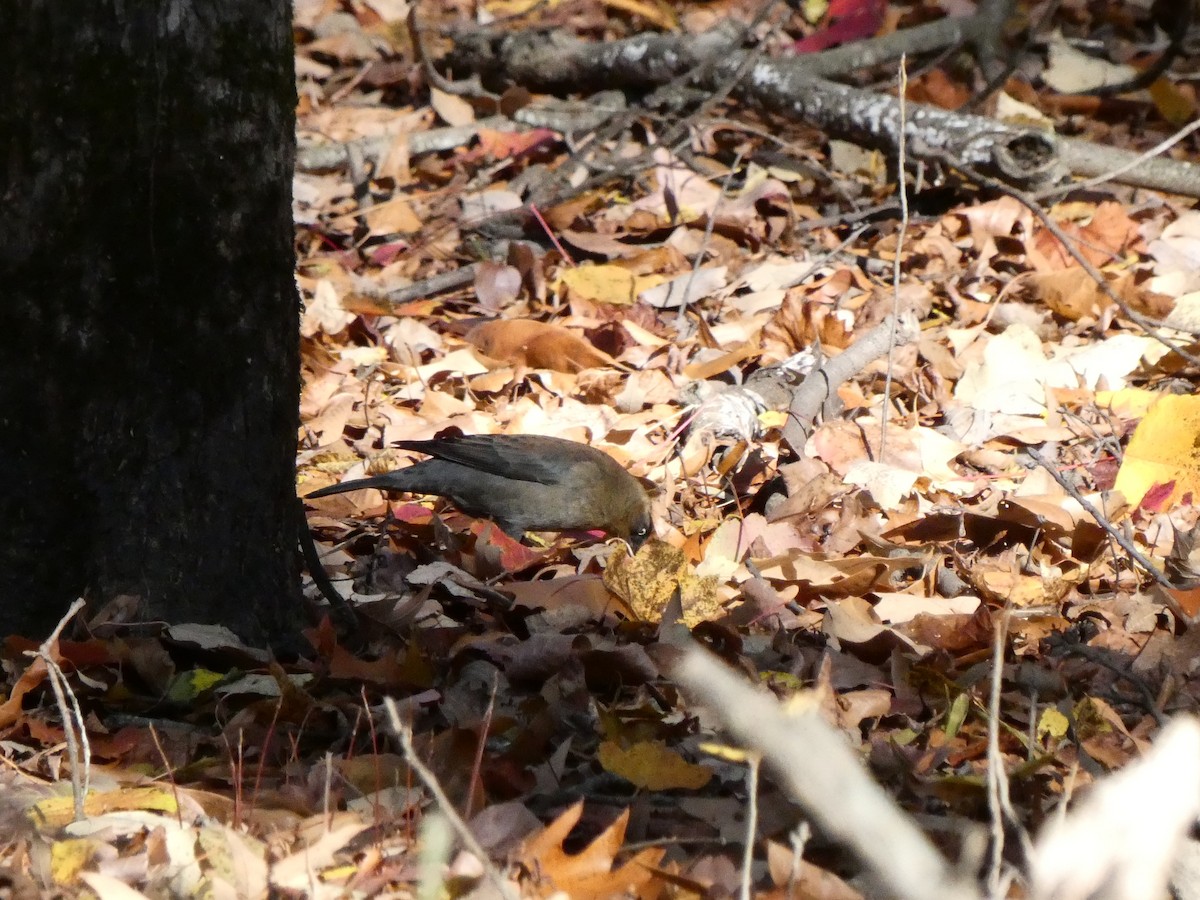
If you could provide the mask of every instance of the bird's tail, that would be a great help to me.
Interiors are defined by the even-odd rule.
[[[329,486],[307,494],[304,499],[314,499],[356,490],[374,488],[382,490],[404,490],[395,483],[394,473],[366,478],[353,480]]]

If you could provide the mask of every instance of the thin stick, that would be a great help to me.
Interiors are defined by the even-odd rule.
[[[752,900],[752,875],[753,853],[757,832],[759,774],[761,765],[761,755],[752,752],[747,759],[748,766],[746,776],[748,795],[748,806],[741,878],[741,900]]]
[[[994,632],[991,685],[988,706],[989,712],[987,757],[987,797],[991,830],[991,861],[988,877],[989,897],[1003,897],[1006,893],[1002,890],[1004,857],[1005,821],[1018,822],[1012,810],[1007,775],[999,741],[1000,703],[1002,690],[1004,655],[1011,609],[1005,608],[1001,613]]]
[[[889,348],[897,343],[911,343],[918,338],[920,331],[915,316],[904,315],[897,324],[890,317],[859,337],[839,355],[828,360],[819,368],[810,373],[792,395],[788,411],[788,419],[782,430],[782,439],[799,455],[812,429],[813,424],[823,405],[841,384],[887,353]]]
[[[90,788],[90,746],[87,738],[85,722],[75,694],[71,689],[65,674],[59,665],[50,656],[48,652],[39,651],[47,667],[50,685],[63,720],[64,733],[71,763],[71,779],[76,821],[81,821],[85,816],[85,800]]]
[[[684,692],[704,705],[736,741],[760,753],[781,786],[800,805],[809,819],[828,838],[841,844],[862,863],[877,890],[872,896],[890,896],[901,900],[974,900],[979,896],[970,877],[951,868],[929,840],[866,771],[859,756],[847,746],[844,738],[813,709],[791,714],[784,713],[774,698],[745,682],[741,676],[694,646],[671,671]]]
[[[689,303],[691,288],[709,247],[718,212],[723,202],[727,199],[731,182],[741,163],[743,152],[739,151],[722,182],[718,196],[708,214],[705,230],[679,301],[675,327],[678,333],[682,331],[686,322],[686,313]]]
[[[893,264],[893,308],[891,320],[892,326],[888,344],[881,421],[880,437],[877,460],[882,463],[884,459],[888,426],[890,415],[896,329],[900,314],[900,294],[902,270],[901,264],[902,250],[909,222],[909,210],[906,179],[907,117],[906,92],[908,82],[906,64],[906,54],[901,54],[899,66],[899,104],[900,138],[898,142],[897,180],[901,215]]]
[[[183,828],[182,810],[177,783],[174,776],[174,771],[154,725],[150,724],[148,728],[151,738],[163,761],[166,776],[172,789],[176,807],[177,824]]]
[[[330,832],[332,821],[332,809],[331,802],[333,765],[332,767],[333,755],[331,751],[327,751],[324,757],[323,811],[324,827],[326,833]]]
[[[563,259],[571,268],[577,265],[570,253],[561,243],[551,227],[542,214],[536,203],[530,202],[528,205],[531,213],[536,219],[546,235],[556,249],[561,255]]]
[[[62,719],[71,767],[71,778],[76,822],[85,818],[85,799],[90,787],[90,746],[87,738],[85,722],[75,694],[71,690],[65,675],[55,659],[53,651],[65,626],[86,603],[82,598],[77,598],[37,651],[29,655],[42,659],[47,668],[48,676]]]
[[[419,758],[413,745],[411,729],[403,722],[393,699],[385,697],[385,706],[388,712],[391,727],[397,736],[408,764],[433,797],[440,810],[465,846],[478,860],[488,878],[506,900],[520,900],[519,895],[491,862],[488,855],[457,811],[442,788],[436,776]]]
[[[1032,447],[1028,447],[1026,452],[1051,475],[1051,476],[1094,520],[1101,527],[1119,544],[1140,567],[1162,586],[1169,589],[1174,588],[1169,579],[1155,566],[1151,560],[1141,553],[1125,535],[1108,521],[1098,509],[1092,504],[1038,451]]]
[[[494,713],[496,696],[498,691],[498,674],[494,674],[488,704],[480,723],[480,732],[473,761],[466,797],[464,814],[468,817],[474,815],[473,801],[481,780],[481,774],[484,755]]]

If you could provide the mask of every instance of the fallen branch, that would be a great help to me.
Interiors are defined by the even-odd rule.
[[[855,341],[840,354],[809,374],[792,395],[788,410],[788,419],[782,430],[782,438],[797,455],[801,453],[818,415],[840,385],[863,370],[869,364],[887,354],[892,347],[912,343],[919,335],[919,325],[912,313],[898,318],[889,317]]]
[[[503,36],[476,34],[465,37],[449,58],[456,71],[474,70],[486,77],[500,73],[514,83],[541,90],[586,90],[589,86],[647,89],[690,74],[693,86],[714,91],[736,78],[738,95],[750,102],[822,128],[830,135],[894,153],[902,133],[915,160],[949,157],[1021,188],[1036,189],[1055,184],[1070,176],[1095,176],[1130,166],[1116,181],[1200,198],[1200,166],[1166,159],[1138,160],[1138,154],[1075,140],[1062,139],[1044,130],[912,103],[903,125],[895,97],[831,82],[819,76],[822,54],[776,59],[755,58],[747,65],[753,51],[729,48],[730,28],[718,28],[697,36],[640,35],[625,40],[595,44],[558,32],[535,31]],[[719,53],[718,65],[706,64]]]

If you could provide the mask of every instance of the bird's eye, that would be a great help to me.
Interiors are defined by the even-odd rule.
[[[648,526],[640,526],[633,531],[634,536],[638,538],[644,538],[648,535],[650,530]]]

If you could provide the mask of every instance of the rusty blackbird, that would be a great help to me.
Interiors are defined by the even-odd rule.
[[[518,539],[527,531],[602,530],[629,541],[635,550],[651,533],[650,503],[643,485],[607,454],[582,443],[547,436],[501,435],[449,436],[432,440],[397,442],[398,447],[426,454],[432,458],[380,475],[341,483],[307,494],[307,500],[364,488],[444,496],[469,515],[490,519],[509,535]]]

